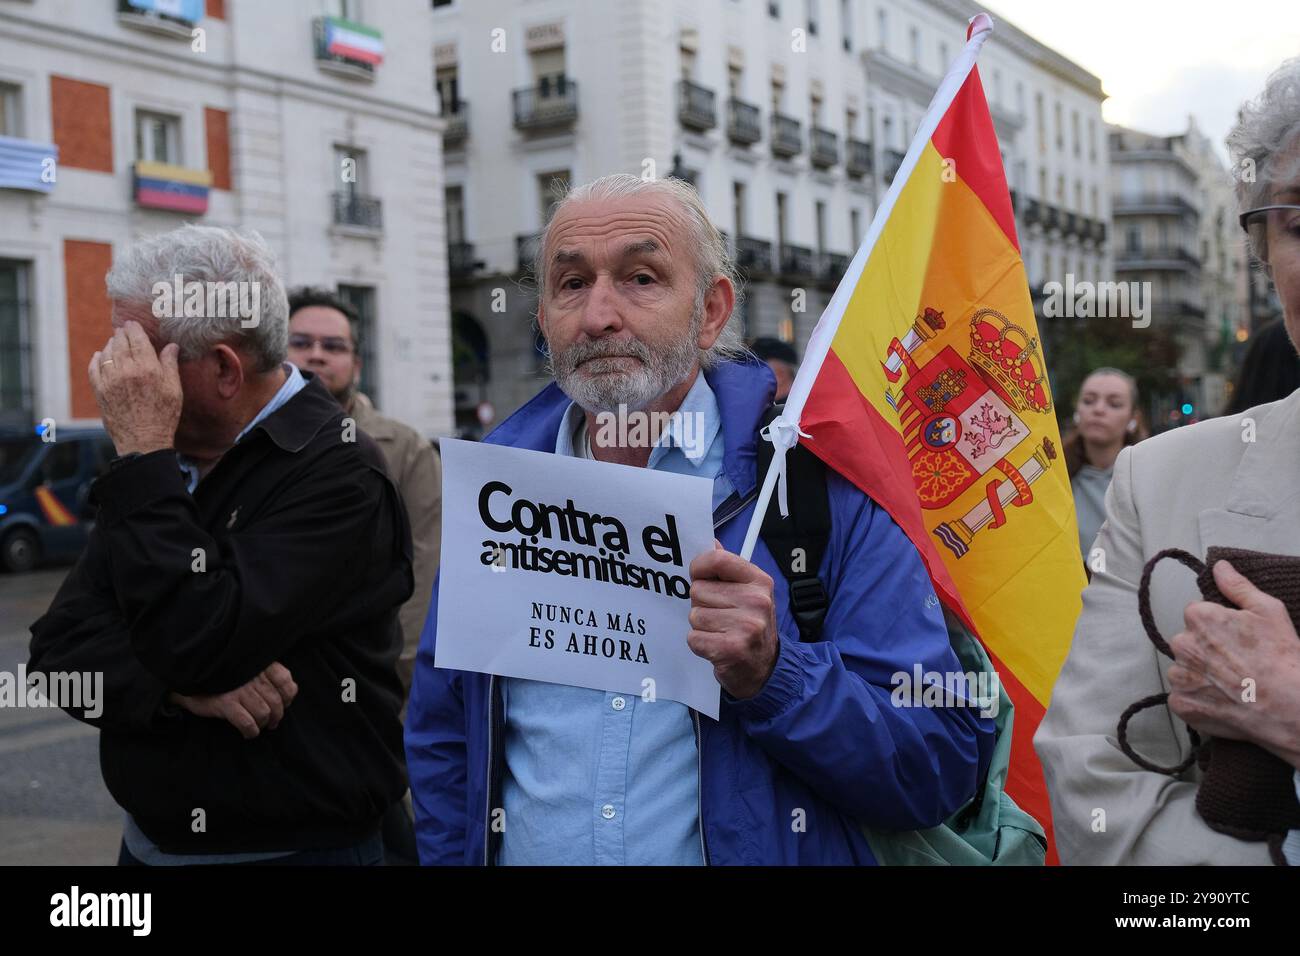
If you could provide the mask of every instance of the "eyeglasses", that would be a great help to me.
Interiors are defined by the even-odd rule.
[[[1300,253],[1300,205],[1290,204],[1273,204],[1246,211],[1240,215],[1239,222],[1250,238],[1259,258],[1266,263],[1282,258],[1290,258]]]
[[[325,353],[336,355],[346,354],[352,351],[352,346],[347,340],[341,337],[326,337],[318,338],[303,334],[291,334],[288,340],[288,348],[296,350],[311,351],[318,342]]]

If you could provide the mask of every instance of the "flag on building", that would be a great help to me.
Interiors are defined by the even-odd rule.
[[[811,337],[783,416],[802,430],[804,445],[884,507],[919,549],[940,597],[982,640],[1014,705],[1014,725],[1007,791],[1050,831],[1050,807],[1032,739],[1069,646],[1084,584],[1073,503],[999,146],[974,59],[992,23],[983,15],[972,22],[973,37],[947,74],[860,248]]]
[[[211,171],[191,169],[171,164],[149,161],[137,161],[134,165],[134,194],[137,204],[143,207],[162,209],[199,215],[207,212],[212,176]]]
[[[376,29],[344,19],[330,17],[325,19],[325,49],[330,55],[374,65],[380,64],[383,59],[383,44],[381,32]]]

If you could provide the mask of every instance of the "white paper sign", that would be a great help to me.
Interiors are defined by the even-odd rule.
[[[688,649],[689,564],[698,554],[713,548],[712,483],[705,479],[501,446],[446,439],[440,442],[443,464],[443,524],[435,664],[439,667],[544,681],[677,701],[717,719],[721,693],[711,664]]]

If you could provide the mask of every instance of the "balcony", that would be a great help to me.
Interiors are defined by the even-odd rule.
[[[55,145],[10,137],[0,136],[0,189],[11,189],[45,193],[53,192],[55,184],[54,177],[59,148]]]
[[[846,171],[849,176],[858,177],[870,175],[874,168],[872,149],[870,142],[851,139],[847,139],[846,144]]]
[[[813,165],[820,168],[826,168],[836,165],[839,161],[838,135],[830,130],[814,127],[810,131],[811,135],[810,148],[810,158]]]
[[[378,198],[362,195],[351,190],[332,193],[333,205],[333,221],[335,225],[355,230],[376,233],[382,232],[382,203]]]
[[[1030,199],[1025,203],[1024,210],[1024,221],[1026,225],[1030,225],[1041,223],[1043,219],[1043,204],[1035,199]]]
[[[1201,268],[1201,261],[1186,248],[1174,246],[1151,246],[1124,249],[1115,251],[1115,267],[1117,271],[1170,271],[1199,272]]]
[[[468,120],[469,104],[463,101],[458,101],[450,105],[452,109],[444,112],[443,117],[446,121],[443,137],[444,149],[457,149],[462,148],[468,135]]]
[[[532,274],[535,256],[541,239],[541,233],[530,233],[516,236],[517,271],[524,274]]]
[[[818,274],[817,263],[817,257],[813,250],[807,247],[783,243],[779,246],[779,271],[782,276],[789,277],[814,277]]]
[[[203,0],[181,0],[179,5],[172,3],[163,5],[171,9],[167,12],[160,11],[157,0],[118,0],[118,23],[175,39],[188,41],[192,40],[194,26],[202,19],[204,12]]]
[[[678,85],[678,116],[680,124],[687,128],[702,132],[713,129],[716,125],[715,95],[713,90],[683,79]]]
[[[902,164],[905,154],[900,151],[892,149],[885,149],[882,156],[884,181],[888,184],[892,182]]]
[[[1062,211],[1056,207],[1049,204],[1044,204],[1045,213],[1043,221],[1044,228],[1048,230],[1057,229],[1061,229],[1062,219]]]
[[[777,113],[772,113],[772,123],[771,148],[774,155],[779,157],[788,158],[799,154],[802,150],[801,126],[799,121],[791,117]]]
[[[380,31],[353,21],[327,16],[315,18],[313,22],[316,61],[322,70],[347,78],[373,81],[376,67],[383,61],[384,47]]]
[[[1172,215],[1194,219],[1199,219],[1199,211],[1189,202],[1181,196],[1174,194],[1143,194],[1132,196],[1115,196],[1112,201],[1113,215]]]
[[[1092,236],[1094,240],[1099,243],[1105,242],[1107,237],[1107,224],[1103,221],[1098,220],[1093,222],[1092,229]]]
[[[739,145],[749,145],[758,141],[761,137],[761,110],[756,106],[733,98],[728,101],[728,137],[732,143]]]
[[[472,278],[474,273],[485,266],[483,262],[475,259],[475,248],[472,243],[464,242],[448,242],[448,251],[449,276],[452,281],[463,280]]]
[[[1063,234],[1068,237],[1076,234],[1076,229],[1079,224],[1079,219],[1074,212],[1064,212],[1062,228]]]
[[[852,261],[852,257],[848,255],[835,253],[819,253],[817,273],[819,279],[825,284],[832,287],[838,284]]]
[[[747,236],[740,235],[735,238],[734,256],[737,268],[747,273],[754,274],[770,274],[772,270],[772,244],[768,241]]]
[[[513,91],[514,127],[523,132],[531,132],[561,130],[572,127],[578,116],[578,90],[576,81],[569,79],[563,74],[541,77],[538,85]]]

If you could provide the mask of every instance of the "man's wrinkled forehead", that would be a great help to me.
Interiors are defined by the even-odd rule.
[[[638,256],[673,258],[685,241],[685,222],[679,213],[664,202],[643,199],[618,202],[578,202],[560,210],[551,226],[547,251],[547,268],[579,259],[588,260],[592,255],[616,257]]]

